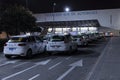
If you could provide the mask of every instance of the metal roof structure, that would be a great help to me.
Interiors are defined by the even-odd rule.
[[[56,21],[52,22],[54,21],[48,22],[38,22],[37,24],[38,26],[47,27],[61,27],[61,28],[65,26],[70,27],[100,27],[100,25],[98,21],[99,20],[93,19],[95,20],[84,20],[70,21]]]

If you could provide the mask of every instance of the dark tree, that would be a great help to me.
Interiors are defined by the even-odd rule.
[[[8,8],[6,8],[6,9],[3,13],[1,17],[0,24],[4,31],[5,31],[10,34],[15,34],[13,35],[18,34],[21,32],[25,32],[30,31],[35,27],[36,27],[36,21],[35,23],[36,19],[33,15],[32,17],[32,13],[28,10],[21,6],[14,5],[16,6],[11,6]]]
[[[5,9],[5,8],[0,6],[0,32],[3,31],[3,27],[1,25],[1,18]]]

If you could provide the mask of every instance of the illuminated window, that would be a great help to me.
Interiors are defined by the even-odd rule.
[[[52,28],[50,28],[49,27],[48,32],[51,32],[52,30]]]
[[[88,29],[88,27],[82,27],[81,30],[83,31],[87,31]]]
[[[88,31],[88,27],[81,27],[81,33],[84,33]]]
[[[97,31],[97,28],[95,27],[89,27],[89,31],[94,33],[95,32]]]
[[[72,31],[76,31],[77,29],[76,28],[72,28]]]
[[[62,28],[55,28],[55,31],[58,32],[62,32]]]
[[[63,32],[66,32],[66,28],[63,28]]]

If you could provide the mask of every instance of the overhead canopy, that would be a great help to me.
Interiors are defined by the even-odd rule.
[[[84,20],[70,21],[61,21],[47,22],[40,22],[36,23],[39,25],[37,26],[48,27],[65,27],[63,26],[71,27],[100,27],[100,25],[98,21],[99,20],[93,19],[95,20]]]

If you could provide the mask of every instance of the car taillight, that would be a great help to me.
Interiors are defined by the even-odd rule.
[[[18,44],[18,46],[26,46],[26,44]]]
[[[4,45],[5,46],[7,46],[6,42]]]

